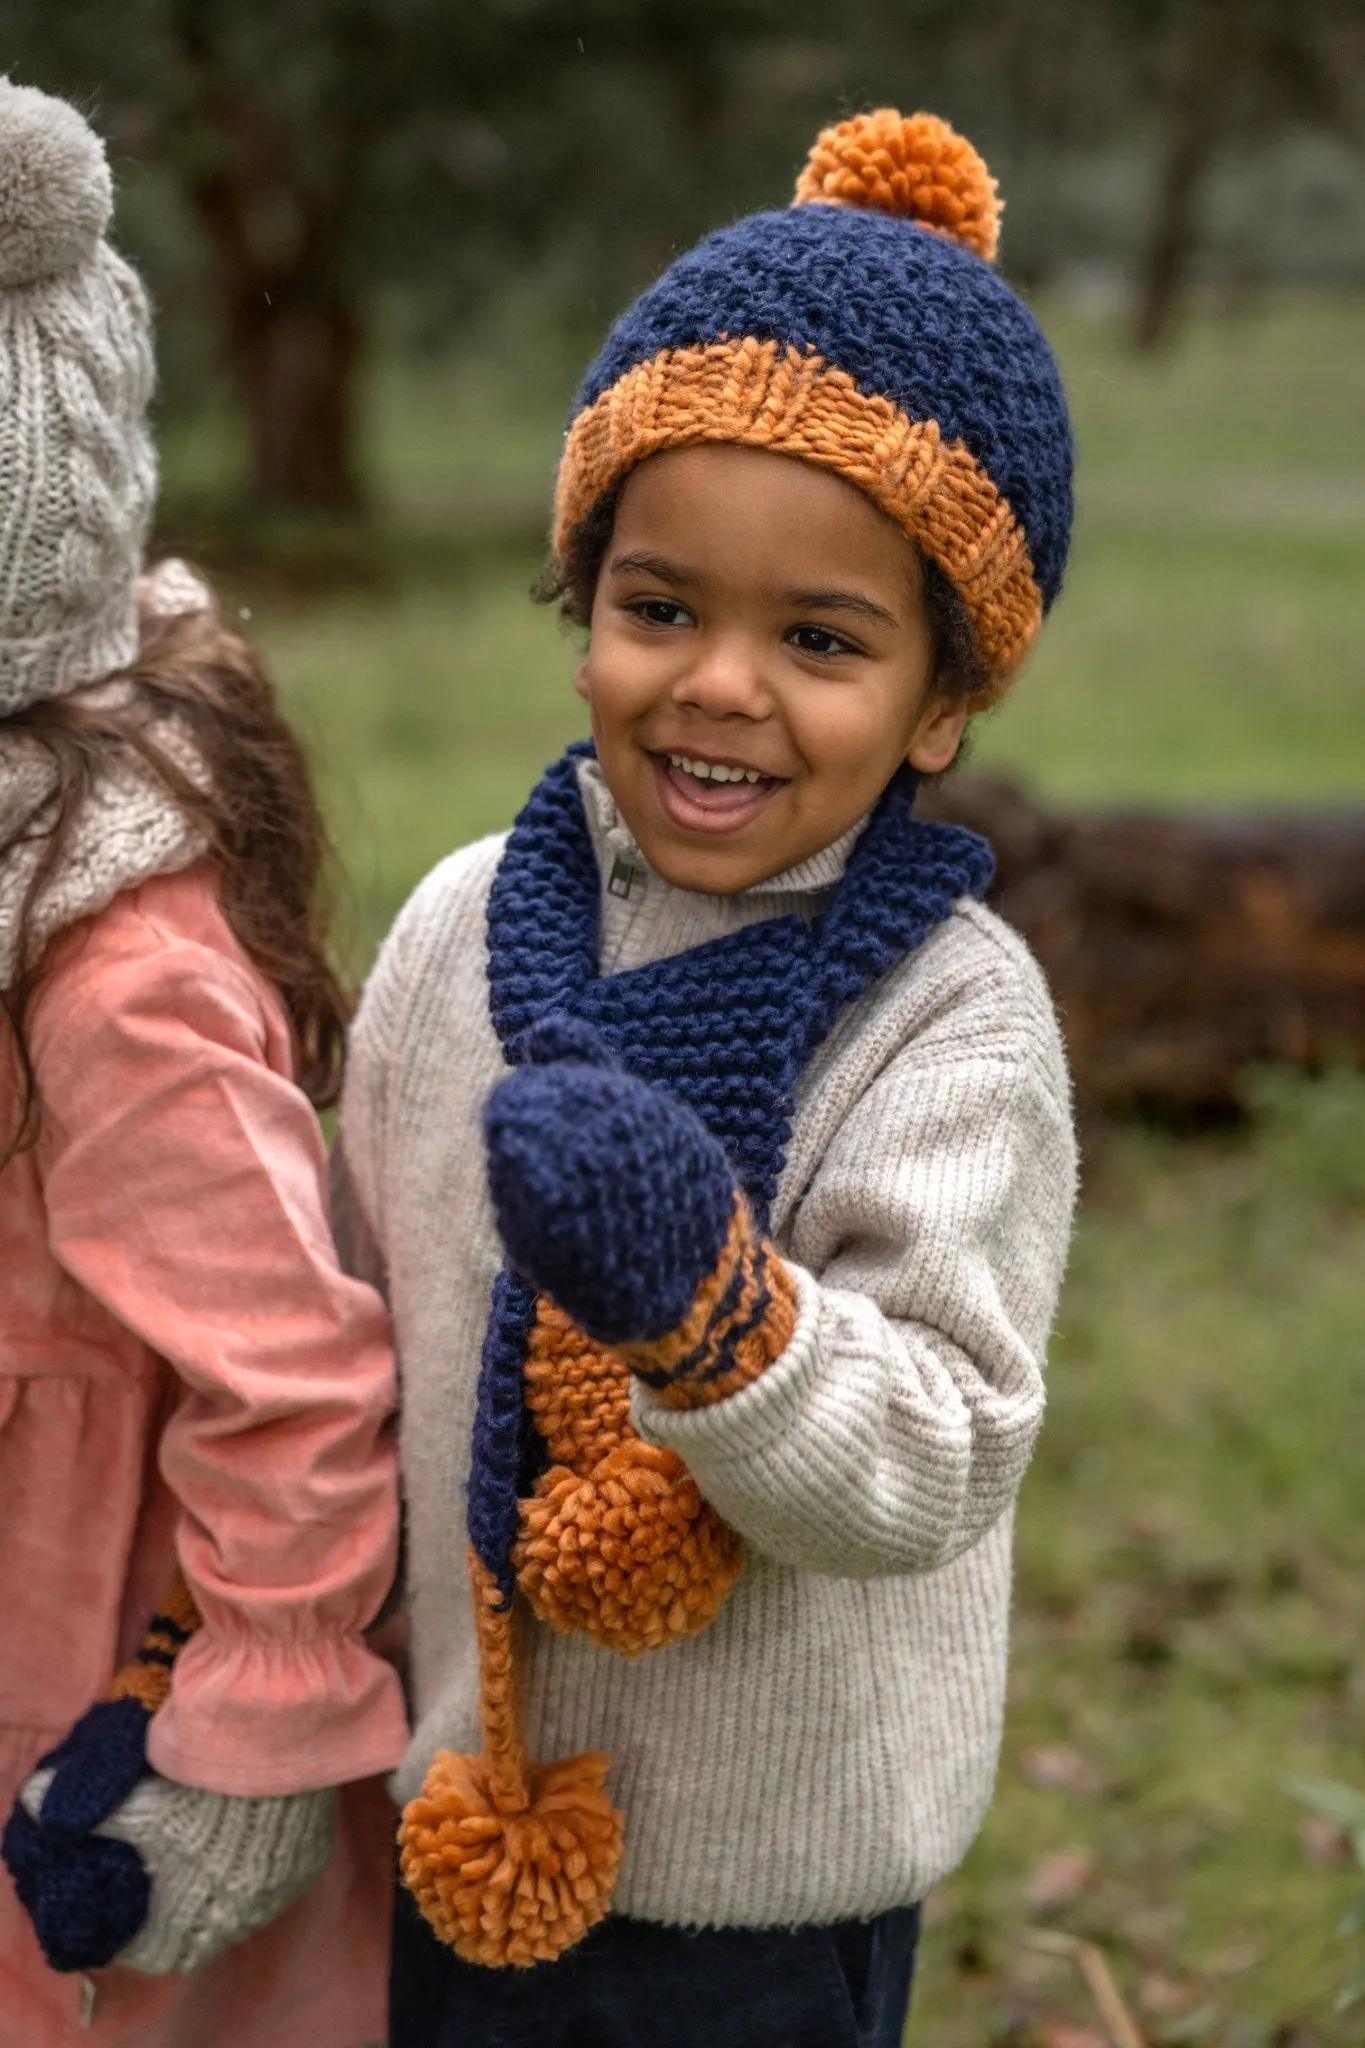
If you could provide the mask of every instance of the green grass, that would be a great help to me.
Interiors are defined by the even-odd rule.
[[[1331,2017],[1332,1994],[1355,1960],[1332,1926],[1353,1882],[1347,1869],[1306,1856],[1287,1772],[1365,1782],[1365,1641],[1359,1467],[1365,1417],[1365,1092],[1343,1079],[1267,1087],[1256,1133],[1188,1140],[1127,1128],[1103,1135],[1089,1162],[1087,1194],[1052,1361],[1050,1418],[1021,1505],[1015,1662],[999,1799],[968,1862],[933,1901],[912,2040],[930,2048],[1068,2048],[1061,2024],[1097,2026],[1075,1971],[1015,1945],[1026,1925],[1051,1924],[1100,1941],[1153,2042],[1206,2042],[1213,2048],[1332,2048],[1365,2038],[1361,2016]],[[1021,777],[1055,802],[1161,804],[1356,800],[1365,792],[1360,646],[1365,568],[1365,355],[1360,301],[1319,300],[1236,321],[1201,319],[1168,360],[1137,364],[1103,329],[1058,309],[1051,322],[1072,393],[1082,454],[1078,538],[1069,589],[1012,700],[978,735],[978,764]],[[484,367],[437,366],[380,380],[370,427],[389,532],[353,581],[304,601],[287,580],[242,576],[235,582],[316,754],[358,903],[360,963],[419,875],[453,845],[506,823],[539,767],[582,727],[571,636],[527,601],[563,398],[552,377],[520,390]],[[1047,1858],[1074,1849],[1072,1896],[1030,1903]],[[204,436],[185,455],[187,480],[209,473]]]
[[[1054,1923],[1101,1944],[1154,2039],[1265,2048],[1311,2021],[1320,2044],[1359,2042],[1362,2016],[1331,2020],[1332,1993],[1351,1971],[1353,1948],[1334,1939],[1334,1921],[1360,1878],[1309,1862],[1283,1776],[1292,1771],[1365,1782],[1365,1652],[1357,1446],[1365,1424],[1365,1081],[1341,1076],[1266,1086],[1259,1132],[1194,1142],[1129,1129],[1110,1133],[1093,1165],[1052,1356],[1050,1416],[1022,1499],[1011,1709],[997,1801],[965,1868],[935,1898],[920,2005],[909,2038],[939,2048],[1047,2041],[1044,2017],[1095,2021],[1081,1982],[1065,1963],[1040,1970],[1014,1939],[1027,1924]],[[1075,1849],[1094,1859],[1070,1898],[1049,1912],[1028,1894],[1047,1858]],[[1058,1752],[1070,1787],[1038,1783],[1040,1751]]]
[[[392,592],[344,594],[289,612],[261,617],[261,633],[320,767],[325,796],[355,898],[358,958],[365,960],[416,880],[451,848],[509,823],[539,770],[585,727],[582,705],[572,690],[573,650],[554,617],[528,600],[532,562],[495,557],[472,568],[457,562],[441,584],[415,580]]]
[[[1068,802],[1179,803],[1340,799],[1365,794],[1365,719],[1360,716],[1359,653],[1365,561],[1365,351],[1356,346],[1364,310],[1356,300],[1284,305],[1255,321],[1203,320],[1170,357],[1142,363],[1115,351],[1095,329],[1062,317],[1050,322],[1075,410],[1079,453],[1077,538],[1068,587],[1015,694],[978,735],[977,760]]]

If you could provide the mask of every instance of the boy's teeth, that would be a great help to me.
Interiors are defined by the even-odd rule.
[[[763,779],[759,771],[717,764],[713,764],[670,753],[667,757],[671,765],[700,779],[707,779],[719,782],[745,781],[755,783]]]

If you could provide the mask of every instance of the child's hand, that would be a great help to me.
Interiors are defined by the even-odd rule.
[[[48,1815],[73,1789],[71,1760],[56,1769],[40,1769],[27,1781],[6,1836],[6,1857],[49,1963],[57,1970],[91,1969],[112,1962],[150,1974],[193,1971],[273,1919],[319,1878],[333,1854],[334,1791],[326,1790],[281,1797],[233,1797],[182,1786],[149,1771],[111,1814],[85,1833],[73,1834]]]
[[[332,1852],[332,1791],[309,1792],[287,1797],[231,1797],[182,1786],[151,1772],[147,1762],[147,1728],[169,1690],[175,1659],[200,1622],[184,1583],[177,1580],[133,1659],[117,1675],[107,1697],[91,1707],[27,1781],[3,1831],[3,1856],[50,1966],[57,1971],[90,1970],[115,1962],[150,1973],[193,1970],[273,1918],[320,1875]]]
[[[794,1286],[775,1251],[761,1238],[722,1147],[687,1106],[619,1069],[591,1026],[553,1017],[532,1030],[524,1047],[527,1062],[493,1091],[484,1116],[490,1189],[502,1241],[512,1267],[560,1306],[588,1335],[623,1352],[632,1369],[667,1401],[685,1406],[733,1391],[786,1347],[794,1318]]]
[[[494,1090],[484,1113],[490,1187],[500,1233],[513,1267],[566,1310],[586,1333],[609,1344],[660,1337],[683,1320],[703,1279],[713,1269],[732,1223],[737,1200],[735,1180],[723,1150],[689,1108],[619,1069],[590,1026],[553,1018],[528,1034],[527,1063]]]

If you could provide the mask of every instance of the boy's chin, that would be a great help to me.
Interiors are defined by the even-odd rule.
[[[643,854],[651,869],[670,885],[697,893],[726,896],[761,885],[808,857],[804,851],[789,855],[783,844],[764,845],[760,834],[697,844],[672,832],[655,836],[653,844],[647,843],[648,836],[637,835]]]

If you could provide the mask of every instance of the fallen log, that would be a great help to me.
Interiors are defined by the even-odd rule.
[[[1128,812],[1069,815],[1043,811],[1008,782],[963,773],[924,791],[920,812],[970,825],[992,841],[998,866],[990,901],[1026,937],[1048,976],[1063,1022],[1079,1098],[1097,1107],[1144,1106],[1200,1111],[1236,1104],[1239,1078],[1251,1064],[1272,1061],[1312,1067],[1343,1058],[1365,1066],[1365,808],[1180,814]]]

